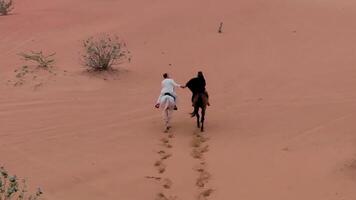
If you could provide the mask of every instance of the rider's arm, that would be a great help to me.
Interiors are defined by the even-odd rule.
[[[192,90],[193,84],[193,80],[195,79],[193,79],[189,80],[186,84],[185,87],[187,87],[191,90]]]
[[[172,78],[172,84],[176,87],[181,87],[181,85],[176,83]]]

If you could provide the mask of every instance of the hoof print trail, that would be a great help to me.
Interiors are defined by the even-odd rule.
[[[199,195],[198,200],[206,200],[208,196],[209,197],[214,191],[213,189],[205,189],[207,190],[203,190]]]
[[[166,170],[166,166],[164,164],[162,164],[158,166],[157,167],[159,173],[164,173]]]
[[[169,143],[169,139],[165,138],[163,138],[160,140],[164,143]]]
[[[162,179],[161,177],[149,176],[147,176],[144,178],[156,180],[158,181]]]
[[[177,200],[177,197],[175,196],[171,196],[167,197],[166,195],[162,193],[158,193],[155,199],[156,200]]]
[[[161,155],[167,153],[163,150],[158,151],[157,153]]]
[[[161,160],[165,160],[172,156],[172,154],[168,153],[163,153],[165,154],[161,154]]]
[[[154,166],[158,167],[159,166],[163,164],[161,160],[157,161],[154,163]]]
[[[207,145],[199,149],[202,153],[205,153],[209,151],[209,146]]]
[[[195,167],[193,169],[198,172],[202,172],[206,170],[205,163],[203,162],[201,163]]]
[[[162,183],[162,186],[166,189],[170,189],[171,188],[173,183],[172,182],[170,179],[166,178],[165,178]]]
[[[204,170],[201,172],[200,172],[199,176],[196,182],[196,185],[199,187],[203,187],[207,184],[209,180],[211,175],[209,174],[211,173],[209,173]]]
[[[170,200],[162,193],[158,193],[155,199],[156,200]]]
[[[202,152],[200,151],[198,150],[200,149],[193,149],[192,153],[191,154],[193,158],[197,159],[201,159],[203,156]]]
[[[205,144],[209,139],[209,138],[204,135],[198,134],[200,133],[195,133],[191,142],[192,149],[191,156],[199,161],[199,164],[195,167],[192,169],[197,172],[198,172],[198,176],[195,183],[198,189],[198,200],[208,200],[208,198],[214,190],[210,189],[205,188],[209,182],[211,178],[211,174],[207,171],[207,164],[205,160],[204,159],[204,154],[208,152],[209,150],[209,145]]]
[[[175,136],[171,133],[167,134],[169,135],[165,134],[160,140],[160,145],[161,147],[159,151],[157,151],[158,157],[159,155],[159,160],[154,161],[154,165],[157,170],[159,174],[163,174],[167,169],[167,167],[165,163],[166,160],[172,156],[172,154],[166,151],[166,148],[170,148],[174,147],[171,144],[171,139]],[[172,188],[173,183],[171,179],[167,178],[169,177],[163,178],[159,177],[159,180],[154,177],[148,177],[160,181],[158,182],[161,187],[161,191],[157,194],[155,200],[175,200],[178,198],[175,196],[171,196],[166,194],[167,191]]]
[[[209,148],[209,147],[207,144],[206,146],[198,148],[194,148],[191,154],[193,157],[194,158],[199,159],[203,158],[203,154],[207,152],[208,152]]]
[[[154,165],[157,169],[159,173],[164,173],[166,169],[166,167],[162,161],[156,161],[154,164]]]
[[[168,148],[172,148],[172,144],[171,146],[170,142],[168,138],[162,138],[161,140],[163,144],[163,146],[167,147]]]

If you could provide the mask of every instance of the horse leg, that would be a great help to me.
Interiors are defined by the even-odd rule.
[[[168,116],[168,120],[167,127],[169,130],[171,127],[171,121],[173,113],[173,110],[169,110],[168,108],[167,112]]]
[[[204,128],[205,114],[206,108],[202,108],[201,115],[202,113],[201,122],[201,132],[204,132]]]
[[[170,128],[170,114],[168,109],[164,110],[164,116],[165,130],[164,132],[168,132],[168,131]]]
[[[200,116],[198,110],[196,113],[197,123],[197,127],[200,128],[201,127],[200,124]]]
[[[192,113],[191,112],[191,117],[192,117],[196,116],[197,112],[198,114],[199,108],[198,106],[194,106],[194,109]]]

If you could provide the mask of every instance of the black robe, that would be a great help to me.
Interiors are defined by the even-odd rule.
[[[186,87],[187,87],[191,90],[192,94],[192,102],[193,100],[195,95],[199,93],[205,93],[206,88],[205,90],[206,83],[205,79],[200,77],[197,77],[193,78],[186,83]]]

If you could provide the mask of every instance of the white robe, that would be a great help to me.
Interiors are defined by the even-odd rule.
[[[161,92],[157,100],[157,103],[160,103],[161,98],[165,93],[169,93],[173,95],[175,97],[175,101],[177,104],[177,96],[175,92],[175,88],[177,87],[181,87],[181,85],[176,83],[173,79],[169,78],[167,78],[163,80],[161,84],[162,87]]]

